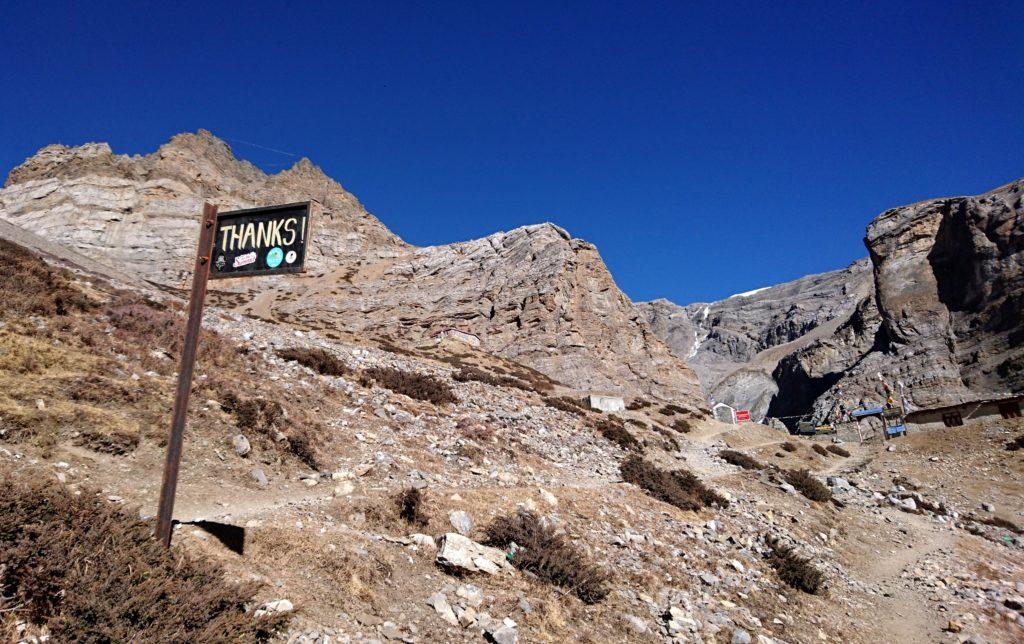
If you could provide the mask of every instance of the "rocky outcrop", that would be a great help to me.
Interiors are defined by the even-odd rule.
[[[819,418],[832,417],[837,409],[882,402],[884,389],[878,374],[893,386],[903,381],[910,407],[930,407],[1024,390],[1024,232],[1022,228],[1024,181],[1017,181],[979,196],[937,199],[888,210],[869,224],[865,241],[871,263],[858,262],[847,269],[808,278],[715,303],[679,307],[663,301],[641,305],[654,330],[696,370],[706,388],[718,399],[776,417],[813,413]]]
[[[594,246],[551,224],[529,226],[468,242],[424,248],[408,246],[362,207],[358,200],[305,159],[284,172],[268,175],[249,163],[235,159],[228,145],[206,132],[178,135],[150,156],[115,155],[105,143],[76,147],[48,146],[11,172],[0,195],[0,218],[96,260],[162,284],[181,285],[190,270],[201,203],[208,200],[224,210],[313,199],[322,203],[323,217],[315,223],[307,274],[215,282],[212,299],[239,312],[315,329],[335,329],[390,338],[412,344],[426,342],[437,329],[455,327],[479,335],[485,350],[519,361],[575,388],[652,396],[696,406],[704,399],[692,371],[652,332],[632,303],[617,287]]]

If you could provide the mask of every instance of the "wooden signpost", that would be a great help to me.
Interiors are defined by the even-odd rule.
[[[166,546],[170,546],[173,523],[173,510],[188,406],[208,280],[303,272],[310,231],[311,201],[287,205],[228,212],[218,215],[218,208],[210,204],[204,205],[188,310],[185,335],[162,482],[156,528],[157,538]]]

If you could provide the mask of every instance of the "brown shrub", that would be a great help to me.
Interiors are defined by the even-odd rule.
[[[594,424],[594,428],[605,438],[627,451],[639,451],[643,448],[640,443],[619,421],[608,418],[601,418]]]
[[[626,410],[637,411],[649,407],[653,404],[652,403],[642,398],[637,398],[626,405]]]
[[[323,443],[323,427],[317,426],[305,426],[292,430],[287,438],[288,451],[313,470],[325,470],[316,446]]]
[[[985,516],[971,515],[970,519],[976,522],[991,526],[1005,529],[1018,534],[1024,533],[1024,531],[1016,524],[1006,519],[995,516]]]
[[[822,573],[809,563],[809,559],[803,558],[797,555],[793,547],[784,545],[774,539],[769,539],[770,552],[768,556],[769,563],[776,571],[782,581],[788,585],[809,594],[817,594],[822,590],[824,581]]]
[[[587,410],[583,403],[572,398],[564,396],[558,397],[544,397],[543,400],[546,405],[555,409],[580,416],[584,416]]]
[[[29,315],[62,316],[74,311],[87,311],[96,307],[84,293],[73,285],[71,273],[65,270],[51,267],[31,251],[5,240],[0,240],[0,295],[4,303],[0,317]]]
[[[1007,451],[1015,451],[1024,449],[1024,433],[1023,435],[1018,436],[1007,443],[1005,447]]]
[[[620,466],[621,475],[625,481],[636,485],[648,492],[650,496],[685,510],[695,511],[713,504],[723,507],[729,506],[727,500],[708,488],[692,473],[685,470],[667,471],[661,469],[637,455],[630,455],[623,460]]]
[[[692,424],[688,420],[682,419],[675,419],[670,427],[675,430],[681,433],[689,433],[692,428]]]
[[[663,447],[667,451],[679,451],[680,446],[675,436],[672,431],[656,423],[650,426],[663,437],[664,441]],[[631,419],[627,419],[628,422],[632,422],[647,430],[647,425],[641,422]]]
[[[787,452],[797,452],[798,446],[794,443],[788,441],[781,444],[781,448]]]
[[[504,375],[495,375],[473,366],[465,365],[452,375],[454,381],[461,382],[477,381],[493,386],[499,386],[519,389],[526,391],[535,391],[534,387],[530,384],[512,376]]]
[[[674,403],[664,405],[660,410],[659,408],[659,413],[666,416],[672,416],[676,414],[689,414],[688,410]]]
[[[333,354],[321,348],[308,348],[294,347],[277,351],[277,356],[285,360],[294,361],[322,375],[335,376],[344,376],[352,373],[347,365]]]
[[[284,416],[283,406],[276,401],[260,398],[240,399],[234,395],[229,393],[221,403],[224,408],[235,415],[237,427],[244,431],[252,431],[267,435],[275,428]]]
[[[520,511],[513,515],[496,517],[484,530],[485,544],[505,550],[516,544],[517,548],[510,554],[510,560],[513,565],[557,586],[568,589],[587,604],[597,603],[607,596],[611,575],[590,562],[561,534],[557,534],[554,529],[541,523],[536,515],[527,511]]]
[[[764,465],[752,457],[748,455],[738,451],[728,449],[719,451],[718,456],[730,464],[749,470],[759,470],[764,469]]]
[[[850,452],[843,448],[838,445],[831,444],[826,447],[827,451],[842,457],[849,457],[851,456]]]
[[[816,453],[822,456],[827,457],[829,456],[829,452],[826,448],[821,445],[817,443],[813,443],[812,448]]]
[[[399,494],[395,500],[399,517],[409,524],[415,526],[422,527],[427,526],[429,519],[424,511],[424,499],[419,489],[409,487]]]
[[[152,528],[104,501],[95,491],[85,490],[77,497],[44,477],[21,480],[8,476],[0,480],[0,594],[23,606],[17,617],[48,628],[54,641],[71,642],[166,641],[267,641],[286,624],[289,616],[277,614],[256,619],[244,609],[253,599],[255,586],[228,584],[219,565],[162,547],[151,535]]]
[[[119,456],[128,454],[135,450],[139,443],[139,435],[125,432],[113,432],[107,433],[88,429],[81,432],[75,442],[78,446],[84,446],[94,451]]]
[[[785,480],[803,494],[808,499],[822,502],[830,500],[832,496],[831,492],[826,486],[804,469],[805,470],[783,470],[782,474]]]
[[[364,370],[360,379],[361,385],[369,387],[373,382],[398,394],[406,395],[411,398],[426,401],[438,405],[459,402],[448,384],[432,376],[385,367],[372,367]]]

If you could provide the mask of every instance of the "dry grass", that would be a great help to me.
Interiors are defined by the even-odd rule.
[[[730,464],[749,470],[761,470],[766,467],[754,458],[748,455],[738,451],[726,449],[719,452],[718,456]]]
[[[818,594],[823,590],[824,580],[822,573],[809,563],[809,559],[803,558],[797,555],[793,547],[784,545],[775,539],[767,538],[768,543],[771,550],[768,559],[769,563],[776,571],[782,581],[788,585],[809,594]]]
[[[167,641],[266,641],[287,622],[287,616],[277,615],[256,619],[244,609],[252,601],[255,587],[228,584],[218,565],[165,549],[151,537],[151,527],[117,509],[92,490],[74,496],[55,483],[9,477],[0,478],[0,595],[23,607],[15,615],[39,626],[45,625],[54,641],[72,642]]]
[[[607,596],[611,575],[591,563],[565,539],[564,535],[558,534],[549,526],[544,525],[534,513],[521,511],[513,515],[496,517],[484,530],[485,544],[505,550],[511,549],[513,543],[518,547],[509,559],[513,565],[557,586],[571,590],[575,595],[588,604],[599,602]]]
[[[850,452],[843,448],[837,445],[832,444],[826,447],[827,451],[842,457],[849,457],[851,456]]]
[[[666,471],[636,455],[630,455],[623,460],[620,466],[620,471],[624,480],[644,489],[650,496],[685,510],[695,511],[713,505],[726,508],[729,504],[726,499],[707,487],[691,472],[684,470]]]
[[[335,376],[344,376],[351,374],[351,369],[333,354],[323,349],[317,348],[309,348],[295,347],[277,351],[277,356],[285,360],[294,361],[322,375]]]
[[[414,399],[426,401],[438,405],[457,403],[458,399],[448,384],[432,376],[385,367],[374,367],[363,370],[360,380],[361,384],[368,386],[375,383],[396,393],[404,395]]]
[[[782,475],[787,482],[795,488],[808,499],[821,502],[829,501],[832,497],[831,491],[822,483],[812,475],[805,469],[803,470],[782,470]]]
[[[73,284],[73,275],[67,271],[50,267],[41,259],[29,251],[5,240],[0,240],[0,296],[5,304],[0,317],[15,317],[27,315],[62,316],[77,311],[87,311],[96,307],[95,303]]]

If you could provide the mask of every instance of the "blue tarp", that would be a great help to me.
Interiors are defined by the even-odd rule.
[[[884,410],[882,407],[872,408],[873,409],[858,410],[851,413],[850,416],[855,419],[867,416],[882,415]]]

